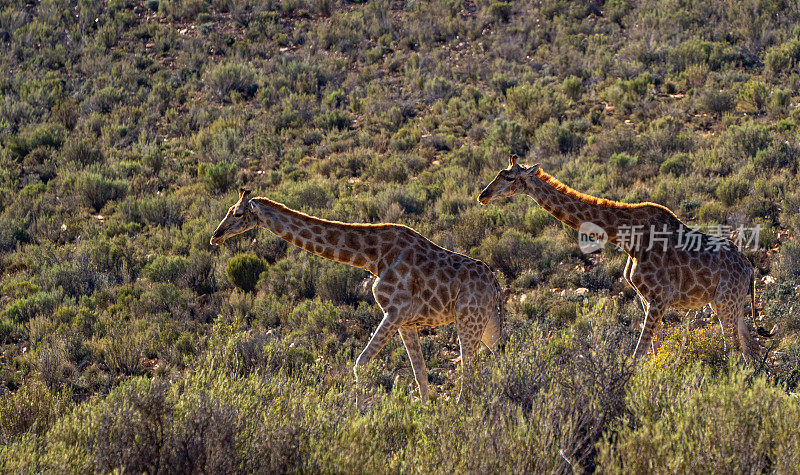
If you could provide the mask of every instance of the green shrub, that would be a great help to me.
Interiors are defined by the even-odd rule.
[[[207,73],[205,77],[206,85],[209,89],[213,98],[221,102],[229,102],[233,91],[243,96],[248,98],[253,96],[257,90],[256,79],[256,71],[248,64],[227,62],[216,66]]]
[[[0,315],[3,319],[7,319],[14,323],[20,324],[25,323],[38,315],[47,314],[53,311],[57,306],[58,302],[56,296],[46,292],[40,292],[33,295],[16,299],[4,309]]]
[[[542,151],[548,154],[560,153],[564,154],[578,152],[585,143],[585,139],[579,134],[572,130],[568,127],[560,124],[556,121],[551,119],[537,129],[534,136],[537,144]]]
[[[229,189],[234,183],[237,167],[233,163],[225,162],[220,162],[215,164],[211,163],[202,163],[198,165],[198,176],[201,180],[210,189],[217,192],[223,192]]]
[[[317,293],[323,299],[329,300],[339,304],[355,305],[364,295],[360,287],[367,274],[363,270],[340,264],[328,265],[320,276],[317,285]]]
[[[792,281],[796,281],[800,279],[800,243],[794,242],[785,242],[781,247],[776,268],[776,273],[781,279]]]
[[[759,81],[749,80],[740,90],[738,96],[738,106],[745,112],[757,113],[763,110],[769,98],[769,92],[765,84]]]
[[[508,153],[506,154],[515,154],[520,156],[524,156],[530,145],[521,125],[517,122],[498,118],[494,120],[489,131],[489,141]]]
[[[571,99],[571,100],[576,101],[580,99],[583,92],[583,87],[581,79],[575,76],[569,76],[563,80],[561,87],[564,95]]]
[[[698,99],[701,110],[718,117],[719,117],[726,112],[732,111],[735,105],[734,95],[727,91],[712,89],[704,89],[699,95]]]
[[[38,380],[33,379],[26,382],[14,392],[7,392],[0,396],[0,442],[7,444],[11,442],[16,438],[27,433],[42,435],[53,425],[58,418],[70,410],[73,405],[72,396],[68,391],[60,392],[54,392],[45,384]]]
[[[107,202],[121,199],[126,194],[127,188],[124,182],[120,180],[116,180],[95,172],[83,172],[78,178],[75,185],[76,189],[84,204],[96,211],[100,211]]]
[[[716,197],[724,204],[727,206],[732,206],[750,193],[750,183],[742,179],[736,178],[729,178],[723,180],[717,187],[715,193]]]
[[[337,332],[341,331],[341,324],[342,312],[329,301],[318,299],[306,300],[298,304],[290,313],[287,318],[286,324],[297,334],[301,334],[319,339],[328,332]]]
[[[326,189],[318,183],[305,181],[294,184],[289,190],[284,200],[287,206],[296,209],[303,209],[307,210],[316,209],[321,209],[327,207],[331,199],[330,195]]]
[[[32,151],[40,147],[45,147],[55,149],[59,149],[65,141],[66,131],[61,124],[47,123],[43,123],[36,126],[31,127],[23,133],[13,137],[8,140],[5,145],[14,158],[21,161]]]
[[[489,4],[489,11],[492,17],[503,22],[508,22],[510,18],[511,10],[511,5],[507,2],[501,1],[497,1]]]
[[[800,39],[793,38],[785,43],[773,46],[766,50],[764,57],[764,64],[767,71],[774,75],[779,75],[792,69],[800,58]]]
[[[740,126],[732,126],[726,134],[725,141],[725,146],[736,158],[745,159],[756,155],[759,150],[763,150],[769,147],[773,142],[769,129],[764,124],[757,124],[752,121],[749,121]]]
[[[661,174],[670,174],[677,177],[682,175],[689,171],[693,162],[691,155],[684,153],[680,153],[672,156],[661,163],[659,170]]]
[[[105,114],[112,112],[124,99],[126,96],[125,90],[120,87],[108,86],[97,91],[92,98],[91,102],[92,106],[92,110]]]
[[[158,12],[170,19],[175,20],[192,21],[199,15],[208,11],[209,7],[209,2],[202,0],[159,0],[158,5]]]
[[[62,156],[65,161],[70,162],[75,162],[83,166],[90,165],[94,163],[102,162],[104,158],[102,151],[90,140],[85,138],[78,141],[70,141],[62,150]]]
[[[226,266],[226,275],[231,283],[245,291],[250,292],[254,290],[261,274],[268,269],[266,263],[261,259],[251,254],[238,254],[230,259]]]
[[[565,110],[564,100],[559,94],[555,94],[547,88],[536,84],[525,83],[509,88],[506,92],[507,108],[509,113],[520,117],[527,121],[530,126],[535,128],[546,122],[550,119],[559,119]]]
[[[154,282],[168,282],[177,283],[186,281],[186,276],[189,265],[189,259],[183,256],[158,256],[144,267],[143,271],[143,275]]]
[[[321,113],[315,120],[316,125],[327,130],[336,129],[342,130],[343,129],[349,128],[351,120],[350,116],[346,113],[339,110],[335,110]]]
[[[484,239],[479,248],[473,251],[475,253],[492,267],[501,271],[510,279],[516,279],[524,269],[535,269],[541,271],[549,272],[555,264],[569,255],[570,250],[565,249],[547,236],[541,236],[534,238],[528,234],[512,229],[508,229],[499,238],[494,236]]]
[[[638,473],[657,467],[673,472],[692,471],[757,472],[775,470],[779,472],[790,470],[799,463],[797,448],[800,444],[795,428],[800,420],[800,414],[794,400],[786,395],[781,388],[768,383],[765,377],[754,377],[750,372],[733,370],[709,384],[709,374],[698,368],[687,376],[665,371],[645,371],[634,379],[627,396],[631,414],[619,423],[613,437],[607,436],[599,446],[598,463],[610,472]]]
[[[619,153],[615,153],[609,158],[609,162],[617,168],[620,169],[627,169],[632,167],[636,165],[638,161],[637,157],[635,157],[623,152]]]
[[[754,157],[752,157],[751,161],[758,171],[768,169],[783,169],[789,166],[796,161],[800,153],[796,148],[786,142],[774,143],[767,148],[757,151]]]

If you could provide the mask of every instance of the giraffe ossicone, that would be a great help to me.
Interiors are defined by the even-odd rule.
[[[321,257],[367,270],[376,277],[372,287],[374,298],[383,311],[383,319],[355,363],[354,372],[373,358],[395,333],[399,333],[408,353],[421,398],[424,402],[428,397],[428,374],[418,335],[418,325],[437,326],[455,322],[460,347],[462,366],[462,393],[464,386],[464,364],[476,351],[482,341],[493,353],[505,339],[503,324],[506,297],[492,271],[485,263],[440,247],[410,228],[396,224],[353,224],[321,219],[291,209],[267,198],[249,198],[250,190],[241,187],[238,201],[231,207],[211,237],[211,244],[220,244],[231,237],[257,227],[263,227],[290,243]]]
[[[603,238],[629,254],[623,276],[642,300],[646,315],[635,353],[638,357],[646,352],[667,308],[694,309],[710,303],[722,325],[724,338],[738,339],[746,357],[755,358],[759,347],[745,323],[745,308],[750,303],[755,326],[754,271],[748,259],[729,241],[698,232],[685,225],[673,212],[663,206],[649,202],[630,204],[594,197],[574,190],[543,171],[538,164],[528,167],[517,164],[516,156],[511,156],[509,163],[481,193],[478,199],[480,203],[487,204],[495,199],[523,194],[528,195],[547,211],[565,224],[579,231],[591,223],[588,235]],[[686,245],[686,238],[690,234],[694,240],[691,246]],[[761,336],[771,334],[759,328]]]

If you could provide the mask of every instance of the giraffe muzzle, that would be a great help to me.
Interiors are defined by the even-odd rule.
[[[210,240],[210,244],[213,245],[218,245],[223,243],[224,241],[223,233],[218,230],[216,231],[215,231]]]

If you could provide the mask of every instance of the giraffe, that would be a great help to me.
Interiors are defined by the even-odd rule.
[[[465,376],[464,365],[483,342],[493,354],[505,341],[503,324],[505,299],[498,282],[492,271],[485,263],[440,247],[407,226],[395,224],[351,224],[317,218],[291,209],[280,203],[261,197],[249,198],[250,190],[240,188],[238,201],[231,207],[212,235],[210,243],[216,246],[233,236],[257,227],[263,227],[295,246],[322,257],[369,271],[375,277],[372,292],[383,313],[383,318],[366,347],[357,359],[353,370],[358,380],[358,368],[370,362],[394,334],[399,333],[409,356],[422,403],[428,400],[428,374],[418,335],[418,325],[437,326],[455,322],[461,354],[461,385],[459,401],[463,392]]]
[[[642,356],[652,344],[652,336],[661,324],[662,316],[669,307],[685,309],[699,308],[710,302],[723,328],[723,337],[737,339],[736,330],[743,354],[751,359],[757,356],[757,344],[750,332],[744,319],[746,305],[750,303],[755,325],[754,274],[750,262],[730,241],[695,231],[684,224],[666,207],[650,202],[630,204],[593,197],[570,188],[542,170],[538,164],[527,167],[516,163],[517,156],[510,156],[508,168],[501,170],[494,179],[481,193],[478,199],[484,205],[497,198],[527,194],[548,212],[573,229],[599,228],[606,233],[607,240],[629,254],[623,275],[643,303],[645,318],[634,356]],[[766,330],[758,328],[759,335],[771,336]]]

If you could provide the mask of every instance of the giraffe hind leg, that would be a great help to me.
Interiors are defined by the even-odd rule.
[[[458,336],[460,349],[461,359],[460,369],[461,373],[461,384],[458,398],[458,402],[461,402],[465,396],[465,380],[469,377],[469,373],[466,367],[470,362],[478,347],[485,327],[482,325],[477,325],[469,321],[475,317],[471,315],[458,315],[455,320],[456,328]]]
[[[743,304],[733,301],[715,302],[711,304],[718,316],[723,332],[723,338],[726,343],[730,339],[735,348],[737,341],[744,356],[749,359],[755,358],[758,354],[758,347],[749,330],[744,319],[745,310]]]
[[[399,332],[405,346],[411,362],[412,368],[420,393],[420,398],[423,403],[428,400],[428,373],[426,365],[419,340],[418,329],[416,325],[404,326],[399,328]]]
[[[494,355],[499,348],[503,345],[504,341],[502,316],[498,310],[494,310],[488,320],[481,336],[481,340],[492,353]]]

